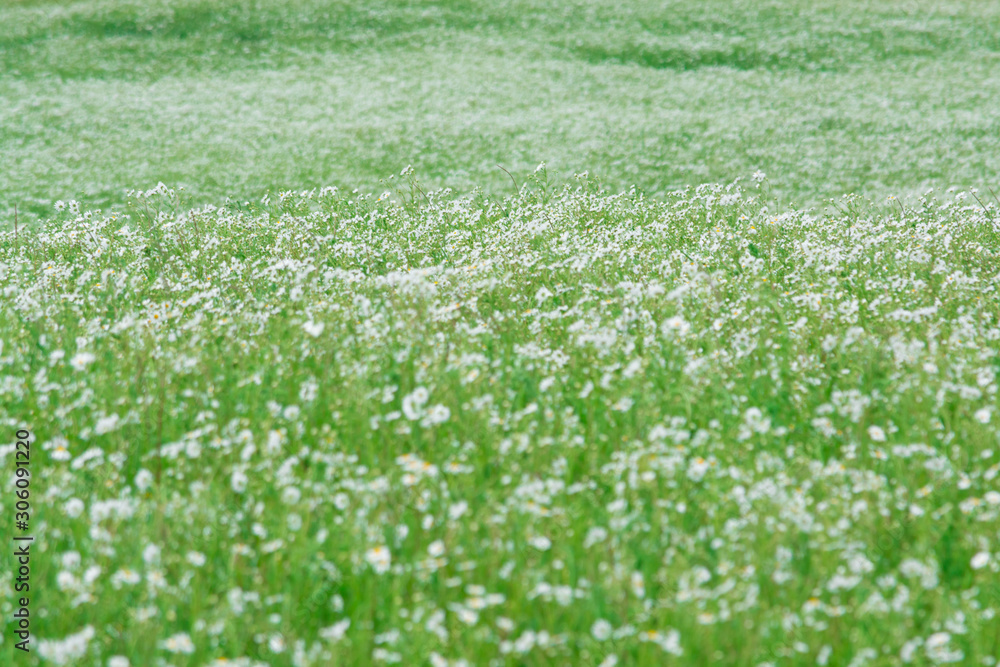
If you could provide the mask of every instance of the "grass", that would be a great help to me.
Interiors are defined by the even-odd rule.
[[[661,200],[604,192],[588,177],[558,188],[542,167],[511,197],[431,191],[404,173],[380,199],[330,189],[268,196],[253,203],[191,209],[169,188],[130,193],[127,209],[103,214],[68,206],[41,230],[0,233],[0,395],[6,428],[33,428],[33,526],[44,549],[33,562],[36,664],[108,665],[553,664],[993,664],[998,650],[998,400],[998,209],[966,193],[921,199],[913,208],[847,197],[836,215],[774,210],[765,181],[682,190]]]
[[[996,665],[1000,652],[1000,400],[1000,201],[995,198],[1000,152],[1000,5],[992,2],[648,2],[216,1],[13,0],[0,9],[0,426],[31,430],[32,654],[14,652],[10,604],[0,659],[3,664],[128,666],[523,665]],[[14,468],[15,444],[0,436],[0,460]],[[2,493],[0,513],[10,521],[16,497]],[[13,561],[0,579],[13,588]]]
[[[261,192],[337,185],[369,191],[402,166],[411,163],[431,186],[509,194],[507,177],[495,165],[525,174],[543,159],[559,178],[587,169],[617,190],[635,185],[658,197],[685,185],[728,181],[761,168],[770,175],[781,200],[808,207],[849,192],[870,196],[917,196],[930,186],[994,186],[998,169],[998,56],[1000,13],[992,2],[875,3],[842,1],[821,7],[805,2],[608,3],[474,2],[204,2],[12,2],[0,7],[0,153],[0,208],[6,223],[14,205],[33,220],[48,217],[52,201],[75,199],[104,208],[123,205],[125,189],[165,182],[185,189],[196,204],[255,198]]]

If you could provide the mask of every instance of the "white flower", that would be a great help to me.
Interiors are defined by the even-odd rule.
[[[75,588],[78,584],[77,578],[70,572],[63,570],[58,573],[56,580],[57,587],[63,591]]]
[[[131,667],[131,664],[127,657],[118,655],[110,657],[107,664],[107,667]]]
[[[391,565],[391,554],[389,549],[384,546],[378,546],[371,549],[366,552],[365,559],[377,574],[383,574],[389,570]]]
[[[925,649],[929,652],[941,648],[950,642],[950,634],[946,632],[937,632],[928,637],[925,643]]]
[[[267,443],[265,446],[265,451],[269,454],[276,454],[281,451],[283,442],[283,434],[279,431],[271,429],[268,434]]]
[[[875,425],[871,425],[867,430],[869,436],[873,441],[878,442],[882,442],[886,441],[886,436],[885,431],[880,427]]]
[[[57,437],[41,446],[44,451],[51,451],[50,455],[53,460],[60,461],[69,460],[72,456],[68,449],[69,442],[63,437]]]
[[[964,658],[964,653],[959,649],[949,650],[950,636],[949,632],[938,632],[930,636],[924,644],[924,648],[929,659],[935,663],[952,663],[961,662]]]
[[[687,473],[688,478],[696,482],[702,480],[710,466],[710,463],[702,457],[696,457],[690,461]]]
[[[690,324],[680,316],[676,316],[669,318],[663,322],[662,329],[665,334],[674,334],[682,336],[686,335],[690,331],[691,327]]]
[[[344,619],[328,627],[319,630],[319,636],[324,639],[331,642],[336,642],[342,639],[352,623],[350,619]]]
[[[608,536],[608,531],[602,527],[596,526],[598,527],[591,527],[587,533],[583,544],[584,548],[589,548],[594,545],[604,541]]]
[[[117,414],[111,414],[113,415],[103,417],[98,420],[94,428],[94,432],[98,435],[104,434],[114,430],[118,425],[120,419]]]
[[[631,578],[631,584],[632,590],[636,597],[642,598],[645,597],[645,584],[643,574],[637,571],[632,573]]]
[[[973,556],[970,563],[973,570],[978,570],[986,566],[989,562],[990,558],[990,554],[984,551],[980,551]]]
[[[634,401],[628,397],[621,397],[612,407],[613,410],[621,412],[626,412],[634,405]]]
[[[190,636],[186,633],[178,633],[159,643],[162,648],[171,653],[193,654],[195,648]]]
[[[658,644],[664,651],[674,655],[679,656],[683,654],[683,650],[680,644],[680,635],[678,631],[671,629],[665,634],[652,630],[641,632],[638,638],[642,641],[648,641]]]
[[[161,550],[156,544],[150,544],[145,547],[142,556],[145,563],[152,565],[158,563],[160,559]]]
[[[529,544],[535,548],[541,551],[546,551],[551,548],[552,544],[551,540],[545,536],[536,536],[528,540]]]
[[[84,502],[76,497],[68,499],[64,506],[64,510],[67,516],[71,518],[76,518],[80,516],[85,508]]]
[[[78,371],[84,370],[87,366],[95,361],[96,357],[92,353],[86,352],[79,352],[71,359],[70,363],[73,368]]]
[[[186,560],[191,564],[197,567],[203,566],[207,560],[205,555],[199,552],[195,551],[189,551],[186,556]]]
[[[903,662],[908,664],[912,662],[917,651],[923,643],[923,638],[918,637],[905,642],[902,646],[900,652],[900,657]]]
[[[428,550],[429,555],[436,558],[442,556],[445,552],[445,543],[441,540],[436,540],[429,545]]]
[[[596,620],[591,628],[591,633],[597,641],[605,641],[610,638],[613,628],[609,622],[603,619]]]
[[[448,514],[450,519],[454,521],[460,518],[468,511],[468,503],[465,501],[459,501],[449,507]]]
[[[130,570],[119,570],[112,575],[111,580],[112,586],[116,589],[120,589],[123,584],[133,585],[138,583],[142,580],[138,573]]]
[[[478,621],[479,615],[474,610],[462,607],[456,610],[457,617],[464,623],[468,625],[473,625]]]
[[[684,654],[680,643],[680,633],[676,630],[669,630],[664,638],[659,643],[662,649],[668,653],[677,656]]]
[[[149,471],[145,469],[140,469],[136,475],[134,480],[137,488],[140,492],[148,489],[154,480],[153,474]]]
[[[284,638],[279,634],[275,633],[270,636],[268,640],[268,648],[274,653],[280,653],[284,652],[286,645]]]
[[[424,413],[423,407],[429,398],[429,393],[427,389],[423,387],[419,387],[402,399],[402,412],[407,419],[413,421],[422,417]]]
[[[315,380],[310,379],[302,384],[300,387],[299,396],[300,400],[306,403],[312,402],[317,397],[319,385]]]
[[[57,665],[66,665],[77,664],[86,654],[89,642],[95,635],[94,627],[87,625],[80,632],[67,636],[61,640],[40,640],[37,649],[40,657]]]
[[[325,326],[322,322],[318,323],[310,321],[303,324],[302,326],[306,333],[315,338],[319,336],[323,331]]]
[[[231,475],[231,487],[234,492],[241,494],[246,490],[248,479],[245,473],[240,470],[234,470]]]
[[[425,427],[431,427],[445,422],[449,419],[451,414],[448,407],[441,405],[435,405],[428,409],[425,418],[421,421],[421,425]]]
[[[989,424],[991,417],[991,408],[982,408],[974,413],[976,420],[983,424]]]

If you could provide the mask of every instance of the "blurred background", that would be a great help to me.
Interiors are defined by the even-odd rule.
[[[126,188],[147,189],[160,181],[184,188],[192,205],[262,197],[265,192],[326,186],[382,192],[382,180],[411,164],[424,186],[509,193],[514,187],[498,163],[519,179],[544,160],[556,180],[587,170],[615,190],[635,185],[653,196],[690,184],[725,182],[763,170],[784,202],[809,207],[847,192],[911,197],[931,187],[997,187],[1000,147],[1000,3],[993,0],[735,2],[718,0],[655,2],[480,0],[435,1],[217,0],[109,1],[6,0],[0,7],[0,216],[7,225],[16,203],[22,216],[47,216],[57,198],[104,208],[121,206]]]

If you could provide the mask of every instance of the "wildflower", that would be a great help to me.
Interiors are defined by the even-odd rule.
[[[550,549],[552,545],[552,543],[550,539],[544,536],[537,536],[529,539],[528,543],[535,548],[541,551],[546,551]]]
[[[596,620],[591,628],[591,633],[597,641],[605,641],[610,638],[613,630],[613,628],[609,622],[603,619]]]
[[[634,402],[631,398],[627,397],[622,397],[611,407],[616,411],[623,412],[627,412],[632,406]]]
[[[429,393],[424,387],[419,387],[403,398],[402,405],[402,411],[405,417],[409,420],[414,421],[421,418],[424,414],[423,407],[429,398]]]
[[[640,640],[654,643],[660,646],[666,652],[676,656],[683,655],[683,650],[680,643],[680,635],[678,631],[671,629],[664,634],[654,630],[647,631],[640,634]]]
[[[426,415],[421,423],[422,426],[429,427],[445,423],[449,419],[451,414],[449,409],[445,406],[441,405],[435,405],[428,409]]]
[[[949,646],[951,639],[950,633],[946,632],[938,632],[929,636],[924,643],[924,649],[928,657],[932,662],[939,663],[947,663],[960,662],[964,656],[963,652],[959,650],[950,650]]]
[[[389,570],[391,563],[391,554],[388,548],[384,546],[376,546],[366,552],[365,559],[377,574],[383,574]]]
[[[272,653],[283,653],[286,648],[286,644],[282,635],[275,633],[268,638],[268,647]]]
[[[236,493],[240,494],[244,493],[247,487],[248,478],[242,470],[234,470],[231,474],[230,483],[232,490]]]
[[[149,471],[145,469],[140,469],[134,479],[136,487],[140,492],[146,491],[150,487],[154,480],[153,474]]]
[[[83,501],[77,498],[70,498],[64,505],[64,513],[71,518],[76,518],[81,515],[85,507]]]
[[[87,352],[79,352],[71,359],[70,364],[76,371],[83,371],[88,366],[96,360],[96,358],[94,354]]]
[[[112,415],[100,418],[95,425],[94,432],[99,435],[107,433],[113,430],[117,427],[120,420],[119,416],[116,414],[112,414]]]
[[[687,473],[688,478],[696,482],[701,481],[710,467],[710,463],[705,459],[701,457],[696,457],[690,461]]]
[[[296,486],[289,486],[282,490],[281,497],[282,502],[287,505],[293,505],[299,502],[301,498],[301,492]]]
[[[448,511],[449,519],[453,521],[457,520],[463,516],[468,510],[468,503],[464,501],[461,501],[450,506]]]
[[[679,316],[675,316],[665,320],[662,326],[664,333],[683,337],[690,332],[691,326],[686,320]]]
[[[96,635],[93,626],[87,625],[80,632],[68,635],[61,640],[40,640],[38,644],[38,654],[45,660],[60,666],[76,664],[86,655],[90,640]]]
[[[68,441],[64,438],[58,437],[43,445],[43,450],[51,451],[50,457],[56,461],[64,461],[69,460],[72,456],[68,448]]]
[[[307,334],[314,338],[316,338],[321,335],[325,327],[325,325],[321,322],[319,323],[310,321],[303,324],[303,328]]]
[[[171,653],[191,655],[195,650],[195,646],[187,633],[178,633],[160,642],[160,647]]]
[[[144,562],[151,565],[160,563],[161,548],[154,544],[149,544],[143,549],[142,557]]]

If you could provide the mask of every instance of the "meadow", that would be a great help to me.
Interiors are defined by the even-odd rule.
[[[762,174],[744,186],[706,186],[650,201],[634,191],[610,195],[582,175],[576,187],[554,187],[541,167],[513,198],[428,191],[405,169],[396,192],[377,198],[326,190],[282,193],[251,205],[187,209],[168,187],[132,193],[127,215],[88,213],[72,202],[41,231],[1,239],[0,387],[6,428],[34,430],[35,557],[37,657],[55,665],[626,664],[994,664],[1000,636],[997,350],[1000,339],[998,209],[961,192],[906,208],[891,200],[879,209],[852,197],[837,216],[771,211]],[[14,444],[0,449],[5,466],[13,460]]]
[[[15,203],[31,220],[45,219],[58,199],[104,208],[123,205],[126,189],[148,189],[160,182],[185,190],[195,205],[258,200],[264,193],[335,186],[379,194],[381,180],[411,164],[428,186],[511,194],[509,179],[496,166],[524,175],[544,160],[556,180],[587,170],[617,191],[636,186],[657,197],[686,185],[729,181],[763,169],[783,203],[809,207],[850,192],[874,198],[919,196],[929,187],[985,187],[1000,165],[1000,4],[987,0],[780,2],[618,2],[529,0],[470,1],[186,0],[152,3],[141,0],[15,0],[0,4],[0,212],[7,226]]]
[[[0,601],[2,664],[119,667],[402,665],[845,665],[996,665],[1000,654],[1000,204],[999,193],[1000,5],[986,2],[685,3],[511,2],[141,2],[17,0],[0,6],[0,422],[0,465],[11,473],[0,495],[0,518],[14,530],[16,432],[30,430],[31,654],[14,649],[14,593]],[[17,564],[8,555],[0,572],[0,589],[13,591]]]

